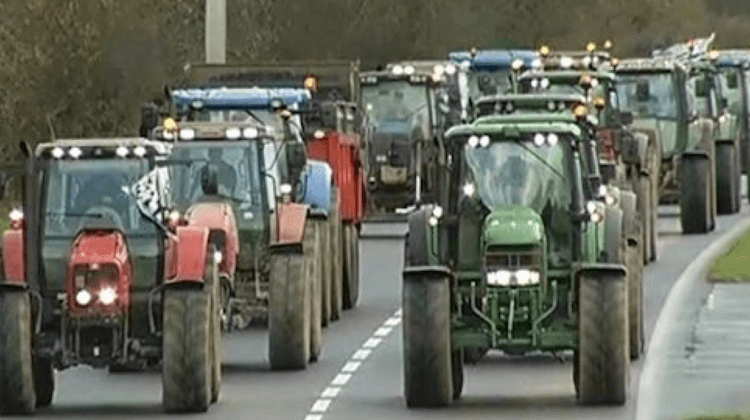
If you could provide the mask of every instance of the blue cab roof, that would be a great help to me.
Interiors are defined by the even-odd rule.
[[[311,99],[311,94],[308,89],[290,88],[268,89],[269,88],[228,88],[208,89],[184,89],[172,91],[172,98],[176,107],[189,107],[197,101],[205,109],[243,109],[252,110],[269,109],[272,100],[277,99],[282,100],[287,106],[304,105]]]
[[[538,53],[533,50],[522,50],[478,50],[476,57],[472,60],[470,51],[458,51],[450,52],[448,56],[449,60],[459,63],[466,61],[471,61],[471,69],[475,71],[500,71],[510,69],[512,62],[517,59],[523,60],[525,66],[530,67],[535,59],[538,58]]]

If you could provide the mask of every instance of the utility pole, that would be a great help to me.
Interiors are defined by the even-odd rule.
[[[211,64],[224,64],[226,61],[226,27],[227,21],[226,14],[226,0],[206,0],[205,21],[205,51],[206,63]]]

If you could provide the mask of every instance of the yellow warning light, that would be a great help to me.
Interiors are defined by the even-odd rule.
[[[709,54],[709,58],[712,60],[716,60],[718,59],[720,54],[719,51],[715,50],[712,50]]]
[[[170,117],[165,119],[163,125],[164,129],[168,131],[173,131],[177,129],[178,128],[176,123],[174,119]]]
[[[603,97],[596,97],[595,99],[594,97],[593,103],[596,109],[600,110],[604,109],[606,105],[606,101],[605,100]]]
[[[605,50],[609,50],[611,49],[613,45],[611,41],[610,40],[606,40],[608,41],[605,41],[604,46]]]
[[[542,46],[539,51],[542,57],[545,57],[549,56],[550,52],[550,48],[549,47],[545,45],[546,46]]]
[[[313,75],[308,75],[304,80],[304,88],[305,88],[313,92],[316,92],[318,88],[318,82],[317,78]]]
[[[588,111],[585,105],[578,105],[574,110],[574,115],[579,119],[585,118],[587,115]]]
[[[586,48],[589,53],[594,52],[596,48],[596,44],[592,42],[590,42],[589,44],[588,42],[587,48]]]
[[[619,59],[617,58],[612,58],[611,61],[612,66],[617,67],[619,64]]]

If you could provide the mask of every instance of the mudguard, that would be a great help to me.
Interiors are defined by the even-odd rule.
[[[623,264],[601,263],[582,263],[576,268],[575,275],[576,281],[584,274],[591,278],[597,278],[595,274],[619,274],[622,276],[617,280],[625,281],[627,274],[627,269]],[[610,275],[604,278],[611,278]]]
[[[647,153],[648,149],[649,135],[645,132],[635,132],[631,134],[625,133],[622,137],[622,141],[621,145],[622,149],[620,154],[624,163],[632,165],[638,165],[642,168],[647,167],[648,158]]]
[[[26,279],[25,240],[23,230],[17,229],[12,229],[4,232],[2,240],[2,261],[4,278],[0,283],[6,283],[19,285],[23,285]]]
[[[297,203],[285,203],[280,205],[278,210],[276,236],[277,245],[288,244],[301,243],[303,239],[309,205]]]
[[[209,231],[206,227],[183,226],[178,226],[175,233],[177,241],[174,251],[176,260],[175,264],[176,268],[175,276],[166,281],[167,284],[184,283],[189,282],[196,283],[200,283],[204,282],[205,269],[208,246]]]
[[[402,273],[404,281],[418,281],[422,279],[438,280],[442,280],[446,278],[452,279],[454,276],[453,272],[448,267],[436,265],[426,265],[424,266],[414,266],[405,268]]]
[[[409,246],[408,255],[405,255],[405,262],[412,266],[419,266],[426,265],[437,262],[437,244],[434,237],[436,233],[433,227],[428,223],[435,207],[434,205],[424,205],[414,212],[408,215],[407,223],[408,229],[406,240]]]
[[[303,196],[301,201],[308,204],[313,208],[324,209],[328,212],[332,211],[331,204],[332,202],[331,197],[332,171],[330,165],[325,162],[312,160],[308,160],[308,169],[305,173],[303,183]]]

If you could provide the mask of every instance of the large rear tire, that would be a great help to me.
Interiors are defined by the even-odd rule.
[[[462,350],[457,350],[452,353],[452,379],[453,391],[452,396],[455,401],[460,398],[462,393],[464,382],[464,371],[463,367],[464,357]]]
[[[711,230],[711,214],[712,210],[711,199],[710,173],[711,167],[710,160],[696,156],[682,158],[680,172],[680,218],[684,234],[707,233]]]
[[[655,232],[655,225],[652,216],[652,183],[649,175],[642,174],[638,176],[638,205],[639,213],[643,222],[643,228],[640,242],[644,244],[642,248],[642,261],[646,264],[652,260],[652,250],[650,245]]]
[[[736,213],[739,209],[737,199],[740,181],[737,177],[736,158],[734,143],[728,142],[719,142],[716,144],[717,174],[716,180],[717,200],[717,213],[723,215]]]
[[[625,262],[628,272],[628,294],[630,345],[630,354],[631,360],[637,360],[642,352],[645,342],[643,332],[643,312],[642,308],[643,266],[642,249],[643,245],[640,241],[642,237],[641,221],[636,210],[637,204],[637,196],[625,190],[621,195],[621,201],[620,206],[623,211],[623,228],[626,239],[625,250]]]
[[[206,285],[211,287],[211,308],[210,306],[211,326],[210,334],[211,340],[211,403],[217,402],[220,395],[222,376],[221,368],[222,360],[221,325],[221,292],[222,294],[218,264],[212,263],[207,271],[206,281]]]
[[[321,289],[321,325],[326,328],[331,320],[332,275],[333,271],[332,263],[332,259],[330,255],[331,250],[330,231],[330,221],[327,219],[319,225],[320,247],[319,255],[320,257]],[[332,216],[329,212],[329,218]]]
[[[627,287],[625,279],[613,274],[601,274],[596,278],[582,275],[579,284],[579,339],[577,379],[579,402],[585,404],[612,404],[623,405],[626,399],[629,377],[629,347],[627,295]]]
[[[288,369],[305,369],[310,357],[310,326],[311,300],[308,255],[292,251],[285,252],[275,252],[271,254],[271,266],[269,286],[269,357],[271,368],[275,370]]]
[[[345,263],[344,300],[343,305],[345,309],[351,309],[356,306],[359,296],[359,234],[356,226],[349,224],[344,224],[345,237],[344,241],[345,251]]]
[[[32,414],[37,406],[37,397],[35,391],[33,366],[32,361],[32,341],[31,314],[29,294],[24,291],[2,291],[0,295],[0,414],[9,415]]]
[[[422,278],[405,279],[403,285],[403,331],[405,398],[408,407],[425,407],[444,406],[450,403],[453,396],[451,343],[450,338],[450,321],[449,282],[447,277],[431,278],[426,276]]]
[[[209,288],[198,285],[194,287],[178,285],[167,288],[164,293],[163,371],[162,375],[163,389],[163,404],[167,412],[206,412],[210,404],[212,389],[212,339],[210,335],[212,327],[211,302],[212,295]]]
[[[322,343],[322,338],[321,275],[320,264],[322,260],[321,256],[322,250],[320,247],[320,230],[325,226],[322,220],[308,220],[305,228],[303,248],[308,266],[308,276],[310,284],[310,347],[309,362],[317,362],[321,351]]]

